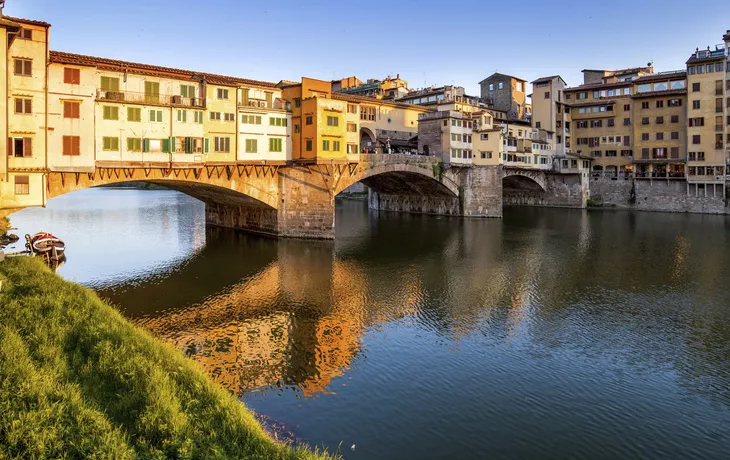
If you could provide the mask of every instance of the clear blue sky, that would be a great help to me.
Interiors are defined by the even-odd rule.
[[[482,0],[401,2],[382,0],[357,1],[289,0],[270,1],[232,0],[7,0],[4,14],[41,20],[51,23],[51,49],[277,82],[282,79],[299,80],[301,75],[328,80],[354,75],[363,80],[399,74],[413,87],[448,84],[463,85],[470,94],[479,95],[478,82],[496,70],[529,80],[558,73],[572,86],[582,83],[582,68],[624,68],[644,65],[652,58],[658,71],[680,69],[694,48],[720,43],[722,35],[730,26],[727,0],[700,0],[695,11],[682,4],[665,0],[594,2],[568,0],[558,1],[489,2]]]

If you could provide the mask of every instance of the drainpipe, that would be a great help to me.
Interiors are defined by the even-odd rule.
[[[45,109],[45,171],[43,175],[42,186],[42,206],[45,207],[46,203],[46,183],[48,180],[48,155],[49,151],[48,146],[48,136],[49,128],[48,123],[49,119],[48,114],[49,107],[48,100],[48,90],[49,68],[50,64],[49,57],[50,26],[46,26],[45,31],[45,57],[46,61],[44,87]]]

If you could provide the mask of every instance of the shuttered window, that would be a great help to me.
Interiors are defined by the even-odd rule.
[[[32,76],[32,61],[24,59],[14,59],[14,74],[20,76]]]
[[[102,76],[100,83],[102,91],[108,91],[119,92],[119,78],[113,77]]]
[[[63,136],[62,145],[62,155],[67,156],[76,156],[80,155],[80,136]]]
[[[72,101],[63,101],[63,118],[71,118],[76,119],[80,118],[80,103]]]
[[[119,138],[117,137],[105,137],[107,136],[103,137],[103,150],[106,151],[119,151]]]
[[[272,152],[282,152],[282,139],[280,138],[270,138],[269,141],[269,151]]]
[[[155,82],[145,81],[145,101],[151,103],[159,103],[159,82]]]
[[[15,195],[29,195],[29,176],[24,175],[22,176],[15,176],[14,181]]]
[[[141,108],[128,107],[127,110],[127,121],[134,122],[141,122]]]
[[[32,157],[32,138],[28,137],[22,138],[12,138],[8,138],[7,148],[8,150],[8,156],[13,157]]]
[[[142,139],[140,138],[127,138],[127,151],[132,152],[141,152],[142,150]]]
[[[340,141],[333,141],[333,151],[335,152],[339,152],[340,150]]]
[[[245,144],[245,152],[248,153],[257,153],[257,140],[255,139],[246,139]]]
[[[230,152],[230,137],[214,137],[214,152]]]
[[[115,106],[103,106],[103,119],[108,120],[118,120],[118,116],[119,108]]]
[[[32,99],[28,98],[15,98],[15,114],[32,114]]]
[[[195,87],[191,85],[181,85],[181,96],[184,97],[194,98],[195,96]]]
[[[149,121],[152,122],[162,122],[162,111],[160,110],[149,110]]]
[[[177,121],[180,122],[186,122],[187,116],[187,111],[183,110],[178,110],[177,113]]]
[[[17,36],[17,38],[28,40],[32,40],[32,30],[28,28],[21,28]]]
[[[80,69],[70,68],[66,67],[64,70],[64,83],[71,84],[80,84]]]

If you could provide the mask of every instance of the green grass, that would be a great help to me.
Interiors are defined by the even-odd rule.
[[[8,218],[6,217],[0,217],[0,237],[4,236],[6,234],[10,227],[10,223]]]
[[[100,300],[92,291],[64,280],[50,271],[38,258],[16,257],[0,263],[0,279],[3,285],[0,295],[0,458],[244,458],[267,459],[319,459],[327,457],[301,447],[294,448],[272,440],[244,404],[212,381],[197,365],[173,348],[126,321],[117,310]]]

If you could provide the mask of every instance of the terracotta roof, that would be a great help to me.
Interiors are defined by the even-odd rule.
[[[195,76],[203,78],[209,83],[231,86],[246,85],[265,87],[276,87],[275,83],[260,81],[187,70],[116,60],[56,51],[50,51],[50,61],[60,63],[95,67],[100,69],[120,72],[127,71],[137,74],[176,78],[181,79],[191,79]]]
[[[683,89],[675,89],[655,91],[632,94],[632,98],[636,99],[650,97],[663,96],[682,95],[687,94],[687,89],[685,88]]]
[[[580,91],[590,89],[607,88],[611,88],[629,86],[633,85],[631,81],[621,81],[623,82],[605,83],[597,83],[585,84],[575,87],[566,88],[565,91],[568,92]]]
[[[693,53],[691,57],[686,61],[686,64],[690,64],[698,62],[705,62],[716,61],[725,59],[724,53],[714,52],[710,51],[708,56],[701,58],[697,57],[697,53]],[[703,51],[705,50],[700,50]]]
[[[370,103],[380,105],[385,105],[406,108],[416,109],[425,112],[432,110],[422,106],[411,104],[405,104],[364,96],[358,96],[350,94],[346,94],[337,92],[333,92],[331,97],[334,99],[358,103]]]
[[[22,18],[17,18],[3,15],[2,18],[5,19],[25,24],[41,26],[45,27],[49,27],[52,26],[48,23],[41,21],[33,20]]]
[[[554,76],[542,77],[540,78],[531,82],[532,84],[545,82],[550,81],[551,81],[556,78],[558,78],[563,81],[564,84],[566,82],[558,75],[552,75]]]
[[[652,81],[675,80],[684,79],[687,75],[687,71],[678,71],[673,73],[655,74],[642,76],[632,81],[635,83],[640,83]]]

